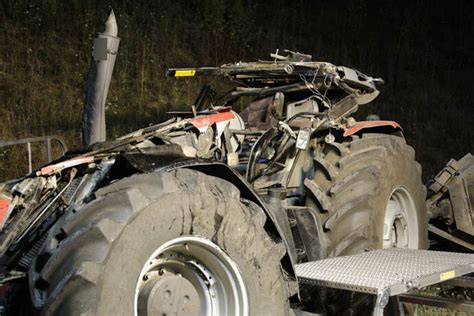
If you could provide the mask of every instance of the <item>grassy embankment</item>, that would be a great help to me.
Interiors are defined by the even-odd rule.
[[[405,128],[408,141],[414,146],[427,176],[434,173],[451,157],[458,157],[473,149],[472,65],[473,29],[468,12],[472,12],[468,1],[459,1],[458,5],[439,4],[431,6],[429,14],[418,14],[426,9],[423,3],[410,3],[403,7],[396,1],[388,1],[381,5],[375,1],[354,1],[349,4],[334,2],[322,4],[310,1],[255,3],[243,0],[226,2],[216,0],[196,1],[117,1],[110,1],[116,12],[122,41],[107,105],[108,135],[112,137],[163,119],[167,110],[191,103],[205,79],[181,80],[166,80],[163,73],[166,66],[218,65],[230,61],[264,58],[276,48],[287,48],[313,54],[315,59],[356,67],[369,74],[387,80],[381,96],[361,112],[380,114],[382,118],[396,120]],[[74,0],[59,3],[53,0],[33,1],[0,1],[0,140],[31,136],[57,134],[63,136],[71,146],[77,146],[85,77],[87,73],[92,40],[106,15],[106,3]],[[0,180],[24,174],[25,148],[1,151]],[[222,89],[223,84],[214,79],[210,81]]]

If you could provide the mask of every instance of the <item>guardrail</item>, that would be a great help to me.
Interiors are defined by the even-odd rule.
[[[63,155],[67,151],[67,147],[63,138],[59,136],[42,136],[38,137],[34,137],[8,141],[0,141],[0,148],[18,145],[26,144],[28,155],[28,161],[29,173],[33,172],[32,159],[32,152],[31,143],[43,143],[45,147],[45,159],[47,163],[52,162],[52,157],[51,146],[53,142],[57,142],[59,144]]]

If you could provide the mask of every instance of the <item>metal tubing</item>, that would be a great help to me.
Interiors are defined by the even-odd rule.
[[[83,145],[87,146],[97,142],[101,142],[106,140],[106,130],[105,113],[106,101],[120,40],[117,36],[118,30],[115,16],[112,9],[105,24],[105,31],[99,34],[94,40],[93,58],[87,80],[82,119],[81,136]]]
[[[28,169],[30,174],[33,170],[32,156],[32,152],[31,143],[43,143],[45,146],[45,153],[46,163],[51,162],[52,156],[51,145],[53,141],[58,143],[62,151],[62,155],[66,154],[67,148],[65,142],[62,137],[56,136],[45,136],[41,137],[34,137],[21,139],[17,140],[7,141],[0,141],[0,148],[5,147],[27,144],[28,160]]]
[[[51,157],[51,138],[50,140],[49,138],[44,141],[45,146],[46,160],[47,163],[51,162],[52,158]]]
[[[39,142],[43,142],[47,140],[48,138],[50,141],[54,141],[56,142],[60,145],[63,152],[64,154],[67,150],[67,147],[63,138],[59,136],[55,136],[53,135],[51,136],[47,136],[33,137],[16,140],[6,141],[0,141],[0,147],[6,147],[16,145],[31,143]]]
[[[29,173],[33,172],[32,171],[32,157],[31,146],[31,142],[27,142],[28,159]]]
[[[474,288],[474,277],[462,276],[463,277],[459,277],[452,279],[448,280],[442,283],[442,284],[450,286],[460,287],[469,288]]]
[[[455,236],[444,231],[429,223],[428,227],[428,231],[437,235],[441,237],[468,249],[472,251],[474,251],[474,244],[472,244]]]
[[[420,305],[424,305],[438,307],[453,309],[453,310],[467,312],[474,312],[474,302],[470,301],[458,300],[449,298],[445,298],[436,296],[428,296],[413,294],[403,294],[398,296],[400,300],[405,303],[408,303]]]

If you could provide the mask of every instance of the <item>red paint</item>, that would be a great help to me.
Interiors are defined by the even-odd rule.
[[[11,200],[6,198],[0,198],[0,223],[3,223],[6,214],[9,206],[10,206]]]
[[[64,169],[83,164],[90,163],[94,162],[94,157],[78,157],[76,158],[70,159],[56,164],[47,166],[42,168],[40,172],[42,176],[43,175],[49,175],[56,172],[60,171]]]
[[[347,126],[343,126],[344,132],[343,136],[346,137],[350,136],[364,129],[378,127],[382,127],[386,126],[388,127],[392,127],[395,129],[401,129],[401,127],[397,122],[391,121],[360,121],[362,122],[357,122],[354,126],[350,127],[345,127]]]
[[[0,296],[4,297],[7,293],[9,286],[9,284],[2,284],[4,285],[0,285]]]
[[[199,129],[200,128],[212,125],[212,124],[216,123],[233,119],[235,117],[233,113],[229,111],[225,111],[227,112],[223,112],[206,116],[196,118],[190,122],[195,126],[195,127]]]

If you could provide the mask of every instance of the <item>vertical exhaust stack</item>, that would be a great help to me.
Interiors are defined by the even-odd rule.
[[[81,134],[82,144],[86,146],[106,140],[105,106],[112,75],[120,40],[117,36],[118,30],[116,19],[112,9],[105,23],[105,31],[101,33],[94,39],[93,50],[92,54],[93,58],[87,79],[82,119]]]

